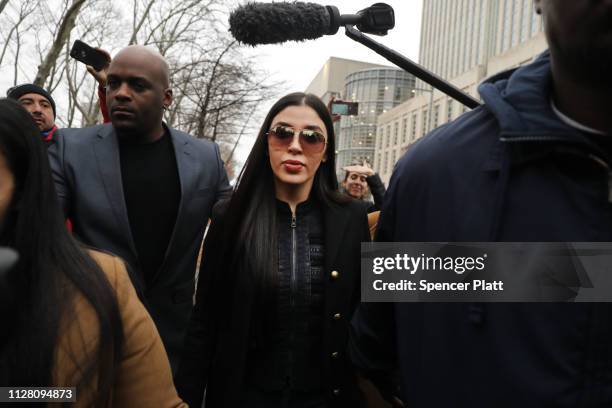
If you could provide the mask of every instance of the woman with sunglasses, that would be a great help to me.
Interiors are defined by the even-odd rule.
[[[314,94],[294,93],[280,99],[269,111],[239,179],[232,198],[218,207],[204,245],[204,256],[200,272],[195,305],[175,383],[181,397],[192,406],[200,407],[206,390],[206,406],[218,408],[333,407],[359,407],[361,400],[352,369],[345,355],[350,318],[360,297],[360,242],[369,240],[366,209],[362,203],[339,193],[335,171],[335,146],[332,120],[324,104]]]
[[[2,328],[0,332],[0,386],[21,390],[25,387],[75,387],[63,395],[71,400],[70,407],[186,407],[179,398],[173,384],[168,359],[153,321],[137,297],[123,264],[117,257],[82,248],[66,230],[57,199],[46,152],[37,128],[26,110],[13,100],[0,99],[0,247],[9,246],[18,252],[19,260],[11,270],[0,273],[0,313]],[[43,402],[24,406],[48,406]],[[14,407],[24,400],[15,399]],[[61,397],[58,390],[52,397]],[[13,396],[22,395],[14,391]]]

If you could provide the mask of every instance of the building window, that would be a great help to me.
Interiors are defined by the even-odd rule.
[[[427,133],[428,131],[428,110],[424,110],[423,112],[422,119],[422,133],[423,135]]]
[[[407,130],[408,124],[408,118],[406,117],[404,117],[402,121],[402,144],[405,144],[407,141],[407,134],[408,128]]]
[[[396,101],[400,101],[402,98],[402,88],[400,84],[398,84],[394,91],[394,100]]]
[[[387,172],[388,164],[388,151],[384,153],[383,171]]]
[[[384,107],[383,103],[381,102],[377,102],[376,105],[376,115],[379,115],[383,113]]]
[[[391,125],[387,126],[386,130],[385,143],[385,147],[389,147],[390,143],[390,139]]]
[[[453,110],[453,101],[452,99],[448,99],[447,102],[447,122],[450,122],[452,118]]]
[[[437,128],[439,119],[439,105],[435,105],[433,109],[433,120],[432,129],[433,129]]]
[[[416,113],[412,115],[411,131],[410,140],[410,141],[414,141],[416,139],[417,121],[417,115]]]
[[[393,146],[395,146],[398,144],[399,128],[399,123],[396,121],[394,124],[394,133],[393,142]]]

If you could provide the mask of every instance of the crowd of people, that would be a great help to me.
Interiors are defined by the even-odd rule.
[[[170,127],[162,119],[172,101],[168,64],[155,50],[133,45],[119,51],[100,72],[88,68],[97,80],[104,124],[82,129],[57,129],[55,100],[47,90],[29,83],[11,88],[0,102],[0,246],[13,248],[20,256],[15,266],[0,273],[1,313],[5,329],[0,336],[0,387],[76,387],[76,407],[120,407],[295,408],[378,407],[539,407],[612,406],[612,307],[608,304],[361,303],[361,242],[377,242],[612,241],[610,187],[612,111],[608,98],[612,89],[612,3],[601,0],[535,0],[536,12],[543,15],[550,49],[529,64],[488,78],[479,88],[484,105],[435,130],[411,147],[397,164],[387,190],[367,162],[345,167],[344,181],[337,183],[334,126],[327,106],[315,95],[298,92],[281,97],[267,113],[247,160],[234,186],[230,186],[218,146]],[[202,261],[195,271],[203,238]]]

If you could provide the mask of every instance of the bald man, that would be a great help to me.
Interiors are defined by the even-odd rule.
[[[163,121],[163,112],[172,102],[168,65],[158,53],[142,46],[130,46],[121,50],[110,63],[107,75],[107,105],[111,123],[84,129],[62,130],[60,141],[49,150],[54,179],[65,216],[72,219],[76,236],[85,244],[111,252],[123,258],[129,267],[132,281],[156,323],[174,370],[191,311],[196,259],[205,226],[215,202],[229,193],[230,188],[217,145],[168,127]]]

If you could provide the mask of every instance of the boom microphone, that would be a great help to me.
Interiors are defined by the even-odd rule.
[[[470,108],[474,108],[480,105],[480,101],[433,73],[391,49],[375,41],[364,34],[386,35],[388,30],[395,26],[395,17],[392,7],[384,3],[377,3],[354,14],[340,15],[338,8],[334,6],[323,6],[315,3],[293,2],[281,2],[277,3],[249,3],[239,7],[229,15],[230,33],[241,43],[250,45],[282,43],[288,41],[302,41],[335,34],[340,26],[344,26],[348,37],[366,46],[396,65]]]
[[[341,25],[351,24],[356,25],[361,32],[373,34],[385,35],[389,29],[394,28],[394,13],[391,7],[383,3],[377,3],[353,15],[340,15],[338,8],[334,6],[324,6],[314,3],[294,2],[290,3],[280,2],[278,3],[249,3],[239,7],[231,13],[229,18],[230,32],[239,42],[250,45],[281,43],[287,41],[301,41],[314,39],[327,35],[332,35],[336,33]]]

